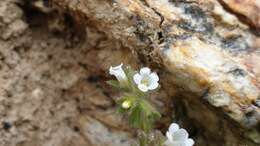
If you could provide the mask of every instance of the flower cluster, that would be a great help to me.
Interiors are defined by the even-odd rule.
[[[159,78],[158,76],[155,72],[151,72],[150,68],[146,67],[140,69],[140,73],[138,73],[134,74],[133,79],[135,83],[142,92],[147,92],[148,90],[152,90],[156,89],[159,85],[158,80],[159,82]],[[124,73],[123,67],[122,69],[123,64],[121,64],[115,67],[110,66],[109,72],[110,74],[115,76],[119,82],[125,82],[127,81],[127,77],[125,71]]]
[[[150,68],[146,67],[141,68],[140,71],[135,71],[129,67],[124,68],[122,63],[120,65],[113,67],[111,66],[109,69],[109,73],[114,76],[115,76],[117,80],[113,80],[107,81],[111,86],[123,92],[123,97],[118,98],[117,102],[119,106],[118,110],[119,112],[127,114],[129,119],[129,124],[134,127],[142,131],[143,134],[139,137],[139,146],[191,146],[195,143],[192,139],[188,138],[188,132],[184,129],[180,128],[177,124],[174,123],[170,125],[169,129],[166,134],[167,140],[165,141],[162,135],[157,132],[153,132],[152,128],[155,121],[159,119],[161,115],[152,105],[148,100],[149,91],[154,90],[159,87],[159,78],[157,73],[151,71]],[[150,134],[155,135],[151,137],[158,137],[149,140]]]
[[[159,112],[151,105],[147,98],[150,92],[149,91],[153,90],[159,87],[159,82],[158,84],[159,78],[157,73],[153,72],[147,67],[141,68],[139,72],[135,71],[129,66],[124,68],[122,63],[120,65],[113,67],[111,66],[109,69],[109,73],[114,76],[115,76],[117,80],[112,80],[108,81],[109,84],[122,92],[123,92],[123,96],[118,99],[117,102],[120,105],[118,109],[119,112],[127,114],[129,118],[129,122],[133,127],[141,129],[145,131],[149,131],[152,127],[155,120],[161,116]]]

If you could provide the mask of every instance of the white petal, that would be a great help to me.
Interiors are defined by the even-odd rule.
[[[156,82],[160,81],[159,80],[159,78],[157,74],[157,73],[154,72],[149,75],[149,76],[151,80],[151,81]]]
[[[165,146],[172,146],[172,143],[168,140],[167,139],[164,143]]]
[[[153,90],[157,88],[159,86],[158,82],[155,82],[151,83],[148,87],[149,90]]]
[[[169,128],[169,132],[173,134],[175,132],[179,130],[179,125],[175,123],[172,123]]]
[[[174,142],[172,146],[186,146],[186,143],[182,141],[178,141]]]
[[[146,86],[142,84],[138,84],[138,88],[142,91],[145,92],[149,91],[148,90],[147,86]]]
[[[185,146],[185,143],[184,143],[180,141],[176,141],[170,142],[168,139],[164,144],[167,146]]]
[[[164,146],[185,146],[180,142],[178,142],[167,140],[164,142]]]
[[[144,67],[140,69],[140,74],[143,75],[149,75],[151,71],[150,68],[146,67]]]
[[[194,141],[193,139],[189,138],[190,139],[186,140],[186,146],[193,146],[195,142]]]
[[[126,74],[125,73],[122,67],[123,66],[122,62],[120,65],[113,67],[112,66],[109,68],[109,72],[110,74],[115,76],[119,81],[127,80]]]
[[[179,130],[173,133],[173,140],[175,141],[176,140],[181,141],[185,141],[188,137],[188,132],[184,129],[179,129]]]
[[[167,138],[169,142],[173,142],[173,138],[172,134],[168,131],[166,133]]]
[[[121,70],[123,65],[123,63],[120,64],[120,65],[113,67],[114,66],[110,66],[109,71],[110,74],[113,75],[114,75],[114,72],[118,70]]]
[[[109,74],[111,75],[115,74],[113,72],[113,67],[111,65],[109,69]]]
[[[141,76],[139,73],[136,73],[133,77],[133,79],[136,84],[140,84],[141,82],[142,77]]]

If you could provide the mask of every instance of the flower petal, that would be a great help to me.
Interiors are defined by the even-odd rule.
[[[122,68],[123,64],[123,63],[120,64],[114,67],[112,66],[110,66],[109,70],[110,74],[117,70],[120,70]]]
[[[173,134],[175,132],[179,130],[179,125],[175,123],[172,123],[169,128],[169,132]]]
[[[164,143],[165,146],[172,146],[172,142],[168,140],[167,139]]]
[[[169,146],[186,146],[184,142],[180,141],[172,141],[172,142],[168,140],[164,143],[164,145]]]
[[[139,73],[136,73],[133,77],[133,79],[136,84],[140,84],[141,82],[142,77],[141,76]]]
[[[138,84],[138,87],[141,91],[146,92],[148,91],[148,87],[142,84]]]
[[[195,142],[194,141],[193,139],[189,138],[190,139],[186,140],[186,146],[193,146]]]
[[[149,77],[150,77],[150,80],[154,82],[158,82],[159,81],[159,77],[158,77],[157,73],[153,72],[154,73],[151,73]]]
[[[126,74],[125,73],[122,67],[123,66],[122,62],[120,65],[113,67],[112,66],[109,68],[109,72],[110,74],[115,76],[117,79],[117,80],[122,81],[127,80]]]
[[[188,132],[184,129],[179,129],[179,130],[173,133],[173,140],[176,141],[176,140],[179,141],[186,141],[184,140],[188,139]]]
[[[140,74],[143,75],[149,75],[151,71],[150,68],[146,67],[144,67],[140,69]]]
[[[171,134],[168,130],[166,133],[167,138],[169,142],[173,142],[173,138],[172,133]]]
[[[152,82],[148,87],[149,90],[153,90],[157,88],[159,86],[158,82]]]

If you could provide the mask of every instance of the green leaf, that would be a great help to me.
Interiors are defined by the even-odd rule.
[[[117,112],[120,113],[125,113],[129,110],[123,108],[121,107],[123,106],[118,106],[117,108]]]
[[[131,126],[136,128],[140,128],[141,126],[142,111],[139,105],[137,104],[135,105],[131,108],[131,109],[129,117],[129,122]]]
[[[105,82],[114,88],[119,89],[122,87],[120,87],[120,83],[116,80],[110,80],[108,81]]]
[[[146,132],[147,132],[152,129],[155,121],[161,117],[160,113],[154,108],[153,107],[149,102],[144,99],[138,98],[135,102],[134,106],[131,109],[129,113],[129,121],[130,125],[136,128],[138,128]]]
[[[124,71],[125,71],[126,75],[128,79],[129,84],[134,85],[135,85],[134,80],[133,82],[133,77],[136,72],[137,71],[133,70],[130,66],[127,66]]]
[[[161,115],[160,114],[147,100],[143,99],[142,99],[139,101],[141,106],[142,106],[142,108],[148,117],[149,116],[157,116],[157,118],[160,118]]]

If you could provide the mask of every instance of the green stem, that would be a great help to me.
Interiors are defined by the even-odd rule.
[[[140,124],[142,125],[140,128],[141,131],[139,137],[139,142],[140,142],[139,146],[149,146],[149,140],[148,136],[149,134],[149,130],[144,127],[146,126],[142,126],[145,124],[146,124],[146,123],[142,121],[144,123]]]
[[[142,146],[148,146],[149,142],[149,140],[146,133],[142,133],[139,138],[139,145]]]

